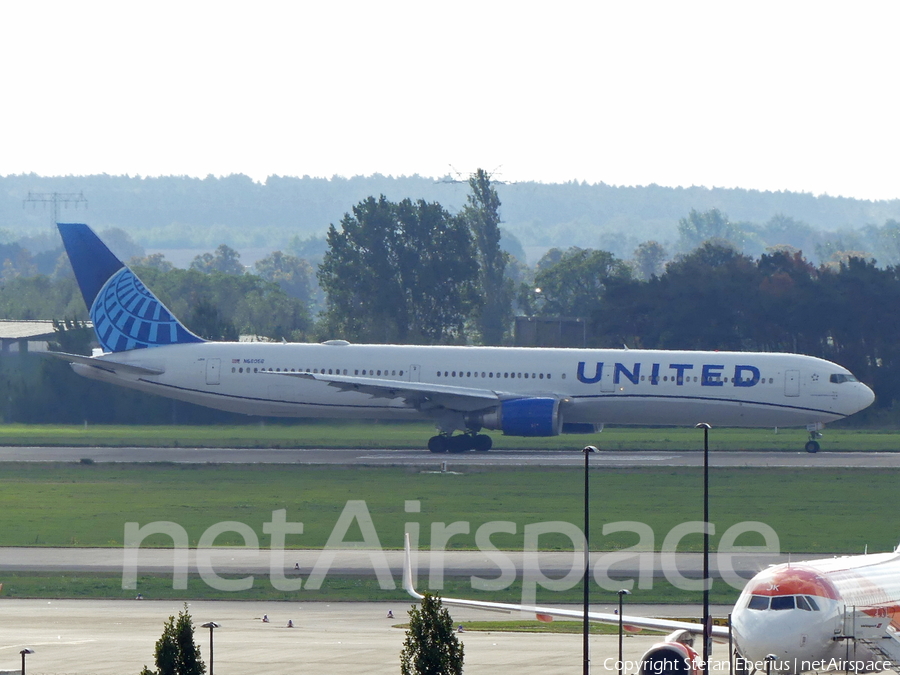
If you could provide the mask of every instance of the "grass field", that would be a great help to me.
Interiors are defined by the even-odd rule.
[[[139,575],[136,589],[123,589],[121,575],[100,573],[77,573],[65,574],[18,572],[0,572],[0,581],[3,585],[1,598],[87,599],[92,598],[132,600],[139,592],[147,599],[184,600],[255,600],[303,602],[396,602],[401,609],[415,601],[399,586],[392,590],[381,590],[376,579],[369,577],[328,575],[319,590],[302,589],[294,593],[275,590],[267,579],[255,579],[252,589],[236,592],[217,590],[208,585],[197,575],[189,576],[187,590],[172,589],[172,575]],[[514,582],[509,588],[499,591],[474,590],[468,578],[446,578],[440,594],[446,597],[457,597],[498,602],[522,603],[521,581]],[[664,579],[655,579],[651,589],[636,590],[628,601],[657,604],[680,604],[697,602],[700,594],[677,589]],[[539,586],[536,593],[536,602],[543,604],[580,604],[583,599],[581,584],[577,582],[571,589],[560,591],[551,591]],[[722,581],[714,581],[710,596],[712,604],[734,604],[739,593]],[[594,604],[616,604],[617,594],[594,587],[590,590]]]
[[[258,536],[262,548],[270,544],[262,528],[276,509],[286,509],[288,522],[304,522],[304,534],[288,536],[288,547],[322,548],[349,501],[364,502],[383,548],[400,548],[405,522],[420,523],[422,548],[429,548],[433,524],[469,523],[468,533],[452,536],[447,548],[475,549],[475,530],[488,521],[509,521],[516,526],[516,534],[494,534],[491,541],[501,549],[521,550],[525,525],[551,521],[582,523],[581,469],[474,468],[459,475],[424,473],[409,468],[315,467],[296,465],[175,464],[1,463],[0,468],[0,546],[121,546],[126,522],[173,521],[186,529],[192,546],[210,526],[225,520],[247,524]],[[893,549],[900,538],[900,520],[892,501],[900,470],[750,469],[711,469],[711,518],[717,528],[711,545],[734,523],[761,520],[778,534],[782,552],[857,552]],[[0,444],[51,445],[155,445],[183,447],[189,459],[190,447],[419,447],[432,430],[425,424],[314,424],[292,425],[271,424],[230,427],[29,427],[0,424]],[[700,520],[701,472],[690,468],[596,469],[592,478],[592,549],[613,550],[635,545],[639,539],[633,531],[602,535],[603,524],[628,521],[648,524],[653,534],[650,544],[658,551],[670,530],[683,522]],[[608,429],[599,435],[535,439],[495,438],[497,448],[553,448],[569,450],[591,443],[610,450],[661,450],[700,449],[703,437],[693,429]],[[121,589],[121,575],[2,572],[4,597],[74,597],[131,598],[136,591]],[[381,591],[375,579],[328,576],[321,590],[285,594],[262,579],[239,598],[303,601],[386,600],[409,603],[403,590]],[[716,429],[711,436],[712,450],[755,449],[797,451],[806,437],[802,431]],[[900,434],[831,429],[822,443],[826,450],[895,450],[900,448]],[[238,599],[235,594],[218,592],[193,576],[186,591],[173,590],[170,576],[140,576],[138,591],[151,598]],[[521,601],[519,584],[499,593],[478,594],[466,579],[449,579],[443,594],[511,602]],[[690,602],[693,598],[657,579],[652,590],[640,592],[640,602]],[[579,587],[563,592],[538,591],[538,602],[580,602]],[[540,537],[541,549],[571,550],[571,541],[560,534]],[[725,584],[713,589],[713,603],[733,603],[737,593]],[[680,541],[679,550],[701,550],[701,536],[689,534]],[[244,545],[237,533],[225,532],[214,543],[221,545]],[[144,540],[143,546],[172,546],[168,539],[157,535]],[[355,522],[346,533],[345,541],[361,541],[363,533]],[[410,515],[404,511],[405,500],[419,500],[422,512]],[[738,545],[759,545],[763,540],[751,535],[737,541]],[[613,602],[614,594],[607,599],[598,588],[594,602]]]
[[[582,523],[581,469],[481,469],[459,475],[421,472],[404,468],[310,467],[301,465],[6,463],[0,465],[0,546],[122,546],[125,522],[173,521],[185,529],[193,546],[208,527],[225,520],[247,524],[258,536],[262,547],[270,545],[262,527],[276,509],[287,509],[287,521],[304,523],[304,534],[288,536],[288,547],[322,548],[349,501],[363,501],[383,548],[401,548],[405,522],[421,523],[421,546],[429,547],[432,523],[469,522],[469,533],[452,536],[447,548],[475,549],[475,531],[487,521],[511,521],[517,533],[493,535],[492,542],[502,549],[521,550],[525,525],[553,521]],[[740,468],[711,470],[711,519],[717,527],[712,546],[727,528],[744,521],[762,521],[779,534],[781,550],[796,552],[857,552],[893,549],[900,534],[900,517],[892,502],[900,472],[861,470]],[[596,550],[614,550],[638,543],[633,531],[602,536],[603,524],[624,521],[646,523],[653,531],[652,547],[658,550],[671,529],[684,522],[700,520],[701,472],[693,468],[651,468],[594,470],[591,543]],[[563,535],[547,535],[540,538],[540,548],[571,550],[571,540]],[[690,534],[680,541],[679,550],[701,550],[702,536]],[[226,531],[214,541],[218,545],[245,545],[239,534]],[[144,546],[171,546],[171,540],[155,534],[144,541]],[[346,541],[362,541],[361,531],[355,520],[345,536]],[[421,513],[409,514],[404,510],[406,500],[420,500]],[[746,536],[737,545],[762,545],[762,537]]]
[[[360,423],[310,422],[293,424],[262,424],[206,426],[25,425],[13,424],[0,425],[0,445],[132,446],[278,448],[307,448],[360,447],[377,449],[386,448],[424,448],[426,440],[434,433],[433,427],[425,423]],[[568,435],[545,438],[521,438],[492,433],[496,449],[551,449],[570,450],[592,444],[604,450],[702,450],[702,437],[697,430],[689,428],[608,428],[598,435]],[[717,452],[749,450],[799,451],[808,439],[803,429],[729,429],[714,429],[710,436],[710,449]],[[846,428],[829,428],[822,441],[823,451],[900,451],[900,432],[892,430],[869,430]]]

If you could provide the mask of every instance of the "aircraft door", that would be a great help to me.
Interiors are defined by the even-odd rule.
[[[614,375],[614,367],[612,363],[604,363],[602,371],[602,377],[600,383],[601,392],[615,392]]]
[[[800,395],[800,371],[796,370],[787,370],[785,373],[785,396],[795,397]]]
[[[206,364],[206,383],[209,385],[216,385],[220,384],[220,359],[216,358],[217,359],[207,359]]]
[[[421,366],[417,364],[409,365],[409,382],[419,382],[421,375]]]

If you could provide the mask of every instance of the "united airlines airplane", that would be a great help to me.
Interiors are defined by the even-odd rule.
[[[440,432],[427,442],[431,452],[489,451],[492,441],[483,428],[517,436],[549,436],[565,433],[594,433],[605,424],[646,425],[693,425],[702,421],[718,426],[761,427],[806,426],[811,435],[806,450],[818,451],[816,436],[825,423],[841,419],[871,405],[874,393],[843,367],[821,359],[796,354],[678,351],[383,345],[355,345],[339,339],[317,344],[209,342],[190,332],[85,224],[58,224],[62,238],[92,320],[99,346],[91,357],[59,353],[82,376],[218,409],[254,415],[315,418],[430,419]]]

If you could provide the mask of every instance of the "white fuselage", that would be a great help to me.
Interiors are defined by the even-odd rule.
[[[824,360],[801,355],[764,353],[376,345],[330,344],[228,343],[211,342],[149,348],[105,355],[100,358],[164,371],[157,375],[115,374],[74,363],[78,373],[140,390],[224,410],[264,416],[410,419],[421,413],[404,399],[341,390],[324,382],[289,375],[297,372],[374,378],[387,383],[417,382],[494,392],[505,398],[550,396],[561,399],[560,413],[566,423],[661,425],[693,424],[702,421],[715,425],[762,427],[810,425],[838,420],[871,404],[872,390],[855,380],[846,369]]]
[[[737,649],[749,661],[765,670],[765,657],[770,654],[776,657],[771,670],[795,673],[804,671],[833,669],[849,655],[851,659],[866,661],[854,648],[851,638],[869,638],[877,642],[885,638],[889,626],[897,629],[896,620],[900,618],[900,553],[884,553],[803,562],[774,566],[756,575],[746,586],[734,608],[732,622]]]

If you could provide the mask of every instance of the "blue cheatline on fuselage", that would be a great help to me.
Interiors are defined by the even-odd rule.
[[[155,295],[147,289],[137,276],[119,260],[85,224],[57,224],[86,304],[90,309],[90,314],[98,340],[105,352],[118,352],[166,345],[204,342],[201,338],[192,333],[178,321]]]

